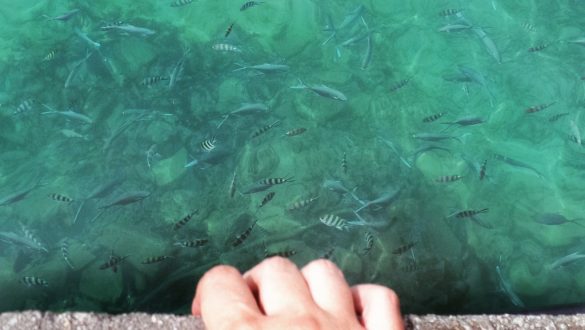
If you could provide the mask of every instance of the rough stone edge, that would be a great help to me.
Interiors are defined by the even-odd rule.
[[[176,329],[203,330],[204,326],[200,319],[193,317],[162,314],[152,314],[138,313],[115,315],[76,312],[70,313],[55,313],[33,311],[6,313],[0,314],[0,330],[39,329],[45,330],[88,329],[118,329],[131,330],[154,329]],[[563,315],[517,315],[504,314],[500,315],[474,315],[452,316],[428,315],[405,315],[405,321],[408,329],[426,330],[455,329],[585,329],[585,314]]]

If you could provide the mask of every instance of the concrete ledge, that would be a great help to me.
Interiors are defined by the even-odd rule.
[[[14,329],[19,330],[41,329],[45,330],[80,329],[119,329],[130,330],[153,329],[173,329],[204,330],[201,320],[193,317],[158,314],[148,314],[140,313],[117,315],[113,315],[90,313],[45,313],[32,311],[17,313],[8,313],[0,314],[0,330]],[[423,316],[411,315],[404,316],[408,329],[420,329],[424,330],[451,329],[585,329],[585,314],[565,315],[483,315],[449,316],[427,315]]]

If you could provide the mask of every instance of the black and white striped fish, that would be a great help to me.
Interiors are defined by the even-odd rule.
[[[396,249],[392,250],[392,254],[399,255],[403,254],[413,248],[416,244],[416,242],[410,242],[395,248]]]
[[[439,16],[446,17],[456,15],[462,12],[462,10],[460,9],[444,9],[439,12]]]
[[[236,46],[230,44],[224,43],[217,43],[212,46],[212,49],[216,51],[229,52],[241,53],[242,51],[241,49]]]
[[[207,239],[196,239],[194,240],[189,240],[176,242],[174,245],[177,246],[188,248],[195,248],[200,247],[205,245],[210,241]]]
[[[42,61],[45,62],[51,61],[55,59],[56,55],[57,54],[55,50],[51,50],[43,59]]]
[[[320,197],[318,196],[314,197],[312,197],[308,199],[301,200],[294,202],[287,207],[288,212],[289,211],[293,211],[298,210],[302,208],[304,208],[311,204],[314,201]]]
[[[389,92],[392,93],[397,91],[405,87],[410,81],[410,79],[404,79],[394,84],[389,88]]]
[[[242,244],[250,235],[257,222],[257,220],[255,220],[245,231],[240,234],[236,236],[232,243],[232,247],[236,247]]]
[[[550,117],[549,117],[548,121],[552,123],[553,122],[555,122],[564,117],[570,114],[569,112],[565,112],[563,113],[559,113],[554,115]]]
[[[262,184],[270,186],[282,184],[290,182],[294,182],[294,181],[293,177],[285,177],[283,178],[267,178],[259,181],[260,184]]]
[[[169,80],[169,77],[163,76],[150,76],[152,77],[147,77],[142,80],[140,84],[140,85],[149,87],[160,82],[164,81]]]
[[[193,3],[194,0],[176,0],[169,5],[172,7],[179,7],[187,5]]]
[[[300,135],[306,132],[308,130],[305,128],[300,127],[302,128],[297,128],[290,130],[285,133],[285,135],[290,137]]]
[[[125,259],[129,257],[129,255],[123,256],[124,257],[120,256],[111,255],[109,260],[105,263],[99,266],[99,270],[104,270],[112,267],[112,270],[115,274],[117,271],[117,269],[120,263],[124,261]]]
[[[37,286],[48,287],[48,282],[45,280],[35,276],[25,276],[21,278],[21,281],[25,286],[30,287]]]
[[[269,252],[266,248],[264,252],[265,258],[268,258],[276,256],[277,256],[285,258],[288,258],[297,254],[297,251],[293,249],[289,250],[283,250],[281,251]]]
[[[485,209],[477,210],[466,210],[458,211],[449,216],[454,216],[461,219],[464,218],[469,218],[473,217],[478,214],[483,213],[487,213],[489,209],[487,208],[483,208]]]
[[[374,237],[372,233],[368,231],[364,235],[365,242],[365,246],[362,252],[363,255],[368,255],[371,250],[373,246],[374,242]]]
[[[341,166],[344,174],[347,174],[348,168],[347,163],[347,159],[346,152],[344,152],[343,155],[341,162]]]
[[[464,177],[463,176],[457,175],[447,175],[445,176],[441,176],[435,179],[435,182],[440,183],[444,183],[455,182],[460,180]]]
[[[224,37],[227,38],[230,34],[231,33],[234,26],[234,22],[233,24],[232,22],[226,30],[224,34]]]
[[[181,228],[187,224],[190,221],[194,215],[198,214],[199,210],[195,210],[195,211],[187,215],[175,223],[174,222],[173,229],[173,230],[177,230]]]
[[[265,2],[263,1],[249,1],[245,3],[240,7],[240,11],[243,11],[255,6],[259,5]]]
[[[71,262],[69,256],[69,244],[67,240],[64,240],[60,247],[62,256],[65,261],[70,268],[73,269],[74,269],[74,267]]]
[[[426,117],[422,119],[422,122],[425,123],[430,123],[435,121],[439,119],[445,115],[447,113],[445,112],[440,112]]]
[[[216,144],[216,138],[214,137],[210,138],[212,139],[207,139],[200,143],[200,146],[201,150],[205,152],[209,152],[215,149],[216,147],[215,142]]]
[[[261,208],[264,206],[273,199],[276,193],[274,192],[269,192],[263,199],[258,207]]]
[[[264,126],[253,132],[252,137],[253,138],[257,137],[265,133],[274,127],[280,124],[280,120],[276,120],[276,121],[268,125]]]
[[[149,257],[145,259],[140,263],[144,264],[152,264],[161,262],[168,259],[172,258],[174,257],[164,255],[163,256],[159,256]]]
[[[18,115],[29,112],[33,109],[34,101],[33,99],[26,99],[19,104],[16,109],[13,113],[14,115]]]
[[[480,174],[479,178],[481,182],[485,177],[486,175],[487,165],[487,158],[482,164],[480,168]]]
[[[73,202],[73,199],[69,197],[60,194],[54,193],[52,193],[48,195],[48,197],[56,201],[69,203]]]
[[[322,215],[319,219],[322,223],[328,226],[333,227],[340,230],[344,230],[347,231],[351,227],[347,220],[344,219],[336,215],[331,214]]]
[[[20,225],[23,233],[26,238],[27,239],[34,245],[35,245],[38,250],[41,250],[45,252],[48,252],[48,250],[35,234],[34,232],[28,229],[25,225],[21,223]]]
[[[327,260],[331,259],[332,256],[335,250],[335,247],[332,247],[324,253],[321,257],[323,259],[329,259]]]

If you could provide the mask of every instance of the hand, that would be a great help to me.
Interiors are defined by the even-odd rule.
[[[349,329],[403,329],[398,298],[392,290],[382,286],[370,284],[357,285],[350,288],[345,280],[342,272],[329,260],[322,259],[311,262],[300,271],[291,261],[277,256],[263,261],[242,276],[235,268],[228,266],[217,266],[208,271],[202,278],[198,284],[192,307],[192,314],[202,317],[207,329],[213,330],[226,329]]]

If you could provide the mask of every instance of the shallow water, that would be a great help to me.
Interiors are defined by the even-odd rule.
[[[211,266],[226,262],[244,271],[272,253],[286,253],[299,266],[326,254],[343,269],[350,283],[377,282],[396,289],[405,313],[473,313],[529,311],[583,303],[585,263],[573,262],[554,268],[558,259],[583,250],[584,227],[577,222],[544,224],[534,220],[544,213],[571,220],[582,218],[585,159],[583,48],[585,7],[580,1],[537,2],[469,1],[339,1],[275,0],[243,10],[233,1],[198,1],[179,7],[155,0],[101,2],[99,6],[80,1],[15,1],[3,4],[0,23],[0,113],[0,220],[0,310],[94,310],[114,313],[136,311],[188,313],[195,282]],[[349,230],[339,230],[318,220],[329,213],[350,222]],[[243,103],[261,103],[268,107],[236,113]],[[67,20],[46,20],[74,9],[80,10]],[[275,70],[249,67],[265,63],[289,66]],[[288,210],[295,202],[313,199],[298,210]],[[125,32],[129,26],[148,29],[139,34]],[[360,224],[351,210],[358,210],[367,225]],[[366,231],[374,237],[372,247],[366,246]],[[460,13],[445,16],[451,8]],[[142,263],[160,256],[156,263]]]

